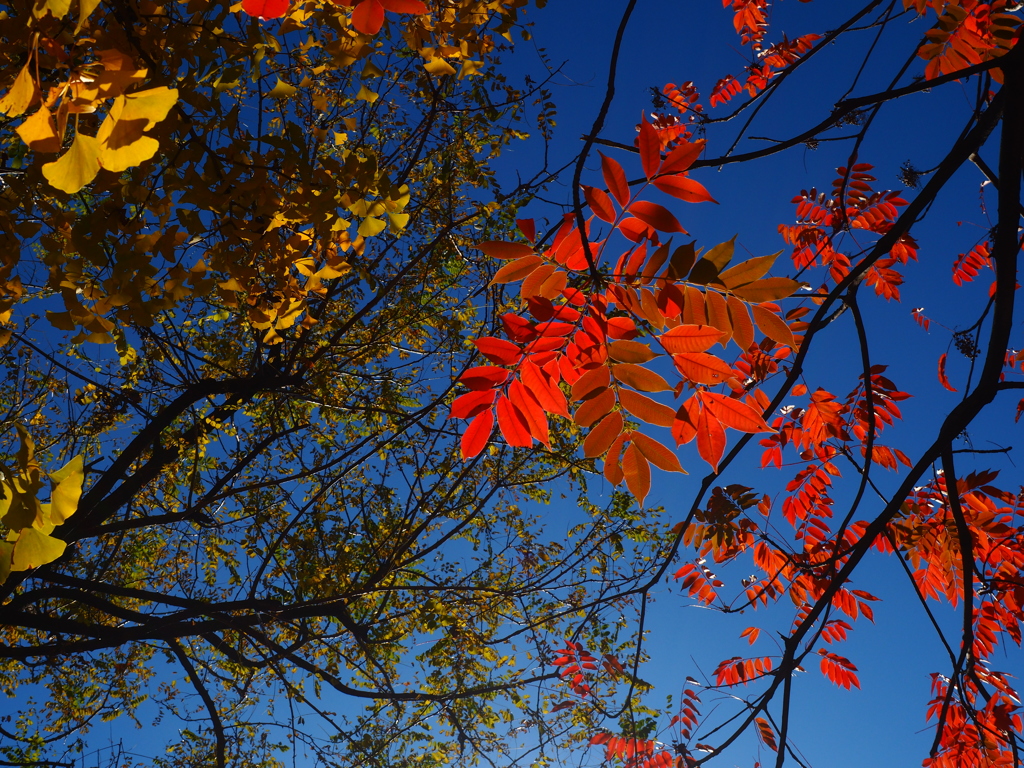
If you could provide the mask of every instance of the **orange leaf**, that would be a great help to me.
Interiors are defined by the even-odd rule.
[[[571,392],[573,402],[587,399],[594,396],[603,390],[608,388],[611,382],[610,371],[605,365],[585,372],[576,383],[572,385]]]
[[[484,448],[492,432],[494,423],[494,413],[489,409],[478,414],[468,426],[461,439],[461,451],[463,459],[467,459],[477,456]]]
[[[726,363],[716,356],[702,352],[677,354],[673,356],[673,362],[682,375],[692,382],[707,385],[714,385],[721,384],[736,376],[735,371]]]
[[[681,174],[676,175],[662,176],[653,180],[653,185],[661,191],[685,202],[692,203],[710,202],[717,203],[704,186],[698,182]]]
[[[591,430],[584,442],[584,457],[593,458],[601,456],[609,449],[617,437],[621,434],[623,426],[623,418],[619,412],[611,412],[600,423]]]
[[[704,352],[720,340],[722,332],[715,327],[703,325],[684,324],[670,330],[660,336],[659,341],[668,353],[675,354],[697,352]]]
[[[665,427],[672,427],[675,420],[675,411],[671,408],[655,401],[645,396],[627,389],[622,389],[619,393],[619,399],[621,404],[629,413],[643,421],[652,424]]]
[[[681,466],[675,453],[659,442],[640,432],[633,432],[631,436],[632,443],[643,455],[647,459],[656,466],[665,471],[687,474]]]
[[[501,365],[514,365],[520,358],[522,353],[518,346],[506,340],[493,337],[482,337],[474,341],[479,351],[490,360]]]
[[[766,275],[782,251],[766,256],[753,258],[742,262],[721,272],[719,278],[725,286],[731,289],[758,280]]]
[[[700,413],[698,396],[693,395],[679,407],[675,415],[675,419],[672,426],[672,433],[677,446],[692,441],[697,434],[697,429]]]
[[[740,401],[717,393],[707,392],[700,392],[699,396],[703,404],[724,426],[747,433],[768,432],[773,432],[772,428],[766,423],[758,412],[750,406]]]
[[[678,232],[684,234],[688,234],[673,214],[664,206],[646,201],[639,200],[632,203],[629,208],[629,212],[644,223],[656,230],[664,232]]]
[[[623,481],[624,477],[621,460],[622,448],[627,438],[626,434],[622,433],[613,443],[605,457],[604,476],[613,486],[617,486]]]
[[[498,397],[496,409],[499,429],[508,444],[513,447],[530,447],[532,443],[532,435],[526,418],[506,396],[502,395]]]
[[[645,115],[642,115],[642,119],[639,127],[638,146],[643,171],[647,179],[651,179],[657,172],[661,162],[661,143],[656,130],[648,121]]]
[[[601,156],[602,168],[603,177],[606,185],[620,205],[624,207],[628,204],[630,195],[628,185],[625,174],[620,164],[613,159],[606,156],[599,152]]]
[[[754,334],[752,321],[747,306],[742,301],[732,296],[728,296],[727,303],[733,330],[733,338],[742,351],[746,352],[754,342]]]
[[[488,285],[488,287],[498,284],[504,284],[521,280],[530,274],[542,264],[542,259],[538,256],[532,254],[515,260],[499,269]]]
[[[586,400],[576,411],[573,417],[574,422],[582,427],[589,427],[610,412],[615,404],[615,393],[607,386],[604,390]]]
[[[709,324],[722,332],[722,336],[718,341],[724,348],[732,335],[732,327],[726,298],[716,291],[709,290],[705,295],[707,313]]]
[[[804,283],[786,277],[771,277],[754,281],[732,289],[733,294],[748,302],[763,302],[779,300],[793,295]]]
[[[597,217],[609,223],[615,222],[616,214],[615,209],[610,197],[602,190],[589,186],[583,185],[584,194],[588,205]]]
[[[476,247],[481,250],[488,256],[492,258],[503,260],[519,259],[527,256],[534,255],[533,249],[529,246],[521,243],[498,241],[486,241],[477,244]]]
[[[637,448],[635,444],[631,443],[625,449],[622,459],[622,470],[628,489],[641,506],[651,487],[651,475],[648,461]]]
[[[942,386],[948,390],[954,392],[959,391],[954,387],[952,386],[948,379],[945,371],[946,365],[947,354],[943,353],[940,357],[938,363],[938,378]]]
[[[764,335],[782,345],[792,347],[796,346],[791,330],[781,318],[773,312],[760,305],[753,305],[751,309],[753,314],[754,322]]]
[[[533,361],[527,360],[523,364],[520,370],[520,377],[523,383],[546,412],[570,419],[566,398],[556,383],[549,379]]]
[[[613,366],[612,373],[617,381],[639,390],[647,392],[672,391],[673,387],[660,375],[638,365],[625,363]]]
[[[652,351],[649,346],[640,342],[625,340],[618,340],[608,344],[608,354],[614,361],[625,363],[646,363],[658,355]]]
[[[696,433],[698,450],[702,458],[717,471],[727,440],[723,426],[714,416],[709,414],[708,409],[702,408],[698,420]]]

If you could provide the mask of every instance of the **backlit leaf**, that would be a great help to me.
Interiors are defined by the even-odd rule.
[[[506,442],[513,447],[528,447],[532,445],[533,438],[527,419],[518,408],[504,395],[499,395],[496,404],[496,412],[499,429]]]
[[[57,560],[64,552],[66,548],[66,543],[34,528],[30,527],[21,530],[14,544],[13,555],[11,567],[11,571],[22,571],[38,567]]]
[[[694,353],[682,353],[673,355],[673,362],[682,375],[692,382],[707,385],[714,385],[721,384],[736,376],[735,372],[726,362],[711,354],[700,352]]]
[[[66,153],[57,160],[43,165],[42,174],[53,187],[70,194],[77,193],[95,178],[100,169],[99,156],[99,145],[96,138],[79,133]]]
[[[517,259],[501,267],[488,285],[502,284],[515,282],[523,279],[543,263],[541,257],[535,255],[531,254]]]
[[[698,394],[704,406],[725,426],[746,433],[769,432],[775,431],[763,420],[761,415],[749,405],[739,400],[721,394],[704,391]]]
[[[486,445],[493,430],[494,422],[494,415],[492,410],[488,408],[480,413],[469,423],[461,439],[461,453],[464,460],[472,458],[478,455]]]
[[[616,212],[610,197],[602,190],[589,186],[584,185],[583,188],[587,204],[598,218],[610,223],[614,222],[616,216]]]
[[[534,255],[533,249],[528,245],[520,243],[500,241],[487,241],[476,244],[476,247],[492,258],[503,260],[519,259]]]
[[[659,442],[640,432],[633,432],[631,436],[632,442],[648,461],[664,471],[675,472],[686,474],[674,452]]]
[[[731,290],[734,294],[745,301],[758,303],[778,300],[793,295],[804,283],[786,277],[772,277],[757,280]]]
[[[637,218],[652,228],[662,232],[676,232],[687,234],[675,216],[666,208],[660,205],[646,201],[639,200],[632,203],[628,210]]]
[[[680,174],[680,175],[661,176],[653,180],[653,185],[661,191],[685,202],[692,203],[710,202],[717,203],[704,186],[696,181]]]
[[[768,273],[781,252],[761,257],[756,257],[742,262],[721,272],[720,279],[725,286],[731,289],[754,281],[759,279]]]
[[[791,331],[784,321],[774,312],[759,305],[753,305],[751,309],[755,323],[764,335],[780,344],[791,347],[795,347],[795,341]]]
[[[637,500],[641,507],[650,490],[651,484],[651,475],[649,462],[632,441],[626,448],[622,457],[622,471],[629,491]]]
[[[648,345],[640,342],[625,340],[618,340],[611,342],[608,346],[608,351],[609,357],[618,362],[629,363],[645,363],[653,359],[657,356]]]
[[[694,352],[702,352],[708,349],[720,340],[723,332],[712,326],[708,325],[698,325],[684,324],[671,329],[660,336],[658,340],[668,353],[675,354]]]
[[[589,458],[601,457],[609,448],[622,431],[623,425],[622,415],[618,412],[611,412],[591,430],[584,442],[584,457]]]
[[[19,125],[16,131],[23,142],[36,152],[56,153],[60,151],[62,144],[61,138],[57,132],[56,123],[51,112],[47,109],[45,105],[41,105],[39,109]]]
[[[716,472],[727,442],[726,434],[722,425],[706,408],[702,408],[697,421],[696,433],[698,452],[702,457]]]
[[[619,400],[622,406],[631,414],[642,421],[664,427],[672,427],[675,420],[675,410],[652,399],[628,389],[622,389],[619,393]]]
[[[620,364],[612,366],[612,373],[617,381],[639,390],[649,392],[672,391],[671,385],[660,375],[650,370],[634,364]]]
[[[630,195],[627,180],[624,172],[620,164],[613,159],[606,156],[600,152],[601,157],[603,177],[606,185],[620,205],[624,207],[628,204]]]
[[[573,416],[575,423],[582,427],[589,427],[610,412],[616,403],[615,393],[607,386],[586,400],[578,407]]]
[[[572,398],[574,402],[587,399],[596,395],[609,387],[611,380],[610,372],[607,366],[601,366],[584,373],[578,381],[571,387]]]
[[[39,98],[38,89],[30,71],[29,64],[26,64],[19,72],[10,89],[0,100],[0,112],[11,117],[16,117],[24,113]]]
[[[285,15],[289,7],[289,0],[243,0],[242,5],[242,9],[245,13],[263,20],[277,19]]]
[[[474,344],[483,355],[492,361],[500,365],[513,365],[520,359],[522,352],[517,345],[507,340],[494,337],[483,337],[474,340]]]
[[[651,179],[658,171],[661,161],[661,143],[656,131],[643,114],[639,129],[638,146],[642,168],[647,179]],[[643,219],[642,215],[638,217]]]

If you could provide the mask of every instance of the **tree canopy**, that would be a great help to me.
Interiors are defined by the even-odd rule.
[[[592,124],[573,153],[501,176],[502,152],[555,135],[552,86],[518,70],[513,49],[532,37],[526,0],[361,1],[37,0],[0,13],[0,231],[4,460],[0,473],[0,672],[13,715],[0,718],[0,749],[7,764],[420,766],[610,761],[628,768],[687,768],[711,761],[808,765],[794,711],[805,671],[844,689],[861,687],[857,659],[843,645],[889,596],[860,583],[881,558],[896,562],[934,634],[906,641],[946,653],[919,708],[935,738],[921,757],[929,767],[1017,765],[1022,723],[1012,667],[1024,618],[1024,485],[1014,480],[1009,427],[1024,409],[1014,314],[1024,155],[1024,62],[1018,49],[1021,9],[1006,0],[870,0],[858,8],[828,8],[829,24],[789,38],[781,29],[782,3],[730,0],[688,12],[734,30],[748,60],[742,74],[660,85],[632,135],[609,135],[606,125],[639,3],[622,3]],[[645,644],[655,595],[737,616],[736,636],[753,649],[663,682]],[[773,176],[756,193],[793,201],[795,214],[766,233],[748,229],[756,202],[734,211],[737,236],[706,242],[698,213],[728,198],[729,172],[804,151],[826,153],[836,171],[808,190]],[[928,123],[893,134],[884,114],[909,98],[951,133],[930,141],[928,166],[884,167],[869,155],[879,141],[914,140]],[[946,253],[923,236],[969,165],[977,174],[961,216],[988,222]],[[947,350],[906,381],[892,374],[888,337],[943,339]],[[829,107],[802,99],[797,129],[774,108],[816,65],[838,92]],[[108,721],[155,729],[150,752],[123,751],[99,726]],[[937,295],[932,306],[887,314],[919,281]],[[916,400],[925,403],[928,430],[900,424]],[[842,71],[821,62],[839,46],[851,46]],[[774,135],[750,151],[740,145],[755,128]],[[953,87],[965,94],[955,111],[936,99]],[[685,489],[668,510],[658,487]],[[834,365],[836,338],[851,342]]]

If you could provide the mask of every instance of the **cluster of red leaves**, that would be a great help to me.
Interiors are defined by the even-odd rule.
[[[796,205],[797,224],[793,225],[779,225],[779,231],[785,241],[793,246],[792,261],[799,270],[814,266],[829,267],[828,276],[834,283],[838,283],[850,272],[850,257],[837,249],[836,237],[841,232],[853,229],[863,230],[881,235],[888,231],[899,215],[899,208],[908,204],[895,190],[874,191],[870,183],[876,180],[870,172],[872,167],[869,163],[837,168],[838,177],[833,181],[831,195],[815,190],[804,190],[791,201]],[[908,234],[903,234],[886,257],[879,260],[867,271],[866,283],[874,288],[876,294],[892,300],[900,300],[899,287],[904,279],[895,266],[917,259],[918,243]]]
[[[957,71],[1005,55],[1020,35],[1020,18],[1006,11],[1018,4],[1006,0],[994,0],[990,2],[975,0],[955,0],[951,2],[935,2],[931,0],[903,0],[905,8],[914,7],[919,14],[923,14],[929,5],[938,17],[936,23],[925,35],[928,41],[919,48],[917,56],[929,62],[925,68],[925,78],[930,79]],[[1000,70],[994,69],[992,73],[997,82],[1001,82]]]

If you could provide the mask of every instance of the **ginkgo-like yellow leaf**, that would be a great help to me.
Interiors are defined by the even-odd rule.
[[[40,19],[44,17],[48,12],[52,14],[54,18],[58,20],[63,18],[68,12],[70,8],[70,0],[36,0],[32,9],[33,16]]]
[[[26,64],[19,73],[10,89],[0,100],[0,112],[12,117],[21,116],[38,98],[38,89],[29,69],[30,65]]]
[[[96,137],[100,147],[99,161],[102,167],[117,172],[140,165],[153,157],[159,148],[158,140],[143,134],[164,119],[177,101],[177,90],[161,87],[117,97],[114,102]]]
[[[79,17],[75,32],[76,36],[80,32],[85,23],[94,10],[99,6],[101,0],[79,0]]]
[[[100,146],[96,138],[78,133],[68,151],[56,161],[45,164],[42,168],[43,175],[52,186],[69,194],[75,194],[94,179],[101,167],[99,162]]]
[[[13,556],[11,566],[11,571],[21,571],[37,567],[54,561],[62,555],[66,548],[66,543],[34,528],[24,528],[14,543]]]
[[[428,73],[439,76],[446,75],[452,75],[456,74],[456,69],[444,59],[440,57],[435,57],[424,63],[424,68]]]
[[[272,90],[265,95],[271,98],[288,98],[294,95],[298,90],[297,88],[279,78],[278,79],[276,84]]]
[[[117,121],[127,121],[132,122],[142,120],[147,121],[143,130],[148,130],[165,119],[178,100],[178,89],[159,87],[124,95],[122,103],[123,107]]]
[[[59,152],[61,148],[61,138],[58,133],[56,123],[52,114],[44,104],[39,109],[25,120],[16,130],[19,136],[26,145],[35,152]]]
[[[380,219],[371,216],[363,220],[358,227],[358,234],[365,238],[374,236],[380,233],[384,229],[386,225],[384,221]]]
[[[362,85],[356,96],[356,99],[366,101],[369,103],[374,103],[379,98],[379,94],[371,90],[364,85]]]
[[[50,478],[54,485],[51,493],[50,512],[50,519],[54,525],[60,525],[76,511],[80,500],[84,478],[83,458],[79,454],[56,472],[50,474]]]
[[[407,225],[410,218],[410,214],[398,213],[389,213],[387,215],[393,227],[399,231],[403,230]]]

